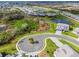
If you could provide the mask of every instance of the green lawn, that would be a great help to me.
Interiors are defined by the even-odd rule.
[[[67,44],[71,47],[77,52],[79,53],[79,46],[67,40],[60,39],[62,40],[60,40],[63,44]]]
[[[55,44],[54,42],[53,42],[49,39],[47,39],[46,42],[47,42],[47,46],[46,46],[45,50],[48,54],[50,57],[55,56],[53,54],[56,50],[58,48]]]
[[[17,51],[15,47],[16,47],[15,43],[13,44],[14,43],[11,43],[7,44],[0,46],[0,53],[5,52],[3,53],[10,54],[11,54],[11,55],[16,53]]]
[[[51,22],[49,23],[50,27],[48,31],[48,32],[53,33],[57,32],[56,31],[57,24],[53,22]]]
[[[77,39],[78,37],[78,36],[70,31],[66,32],[63,32],[61,33],[72,37],[73,37]]]

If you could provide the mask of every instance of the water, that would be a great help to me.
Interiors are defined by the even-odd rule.
[[[71,25],[73,24],[68,20],[64,19],[60,20],[62,19],[56,19],[52,20],[53,22],[58,23],[63,23]]]

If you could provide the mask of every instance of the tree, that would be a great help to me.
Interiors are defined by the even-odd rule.
[[[34,44],[34,39],[33,38],[29,38],[29,42],[32,44]]]
[[[8,39],[9,41],[12,37],[12,36],[11,32],[1,32],[0,35],[0,44],[2,44],[6,42],[8,42]]]
[[[16,20],[24,18],[24,14],[21,10],[17,9],[13,10],[11,10],[7,12],[5,11],[0,14],[0,17],[3,18],[8,19],[9,21],[12,20]],[[5,17],[6,17],[7,18],[5,18]]]
[[[36,23],[36,22],[32,20],[28,20],[27,22],[31,30],[36,30],[38,27],[38,23]]]
[[[73,26],[69,26],[69,30],[72,31],[73,30]]]

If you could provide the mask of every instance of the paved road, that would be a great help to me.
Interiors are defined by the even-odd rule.
[[[79,22],[79,16],[77,15],[75,15],[71,13],[63,11],[61,14],[65,16],[78,22]]]
[[[63,45],[64,44],[57,39],[59,38],[54,37],[48,37],[57,45],[55,46],[62,47]]]
[[[74,39],[70,37],[62,35],[58,35],[50,34],[42,34],[40,35],[32,35],[24,38],[20,41],[19,42],[17,46],[19,47],[19,49],[26,53],[29,53],[30,51],[30,53],[42,50],[44,47],[44,39],[49,37],[53,37],[62,38],[62,39],[70,41],[78,45],[79,45],[79,41],[77,41]],[[33,39],[39,41],[39,43],[38,44],[34,44],[30,45],[28,42],[28,38],[31,38],[29,37],[35,38]],[[30,46],[31,46],[31,47],[30,48]]]
[[[78,41],[75,39],[69,36],[64,35],[60,35],[50,34],[43,34],[39,35],[33,35],[29,37],[34,37],[34,38],[38,37],[39,38],[43,37],[43,39],[47,38],[48,37],[55,37],[64,39],[72,42],[78,45],[79,45],[79,41]]]

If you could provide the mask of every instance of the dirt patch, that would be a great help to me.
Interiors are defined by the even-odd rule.
[[[44,51],[42,51],[37,55],[40,57],[48,57],[48,56],[47,52],[43,50]]]
[[[50,26],[46,23],[42,24],[40,24],[38,30],[37,28],[38,33],[40,31],[44,31],[48,29],[49,27]]]

